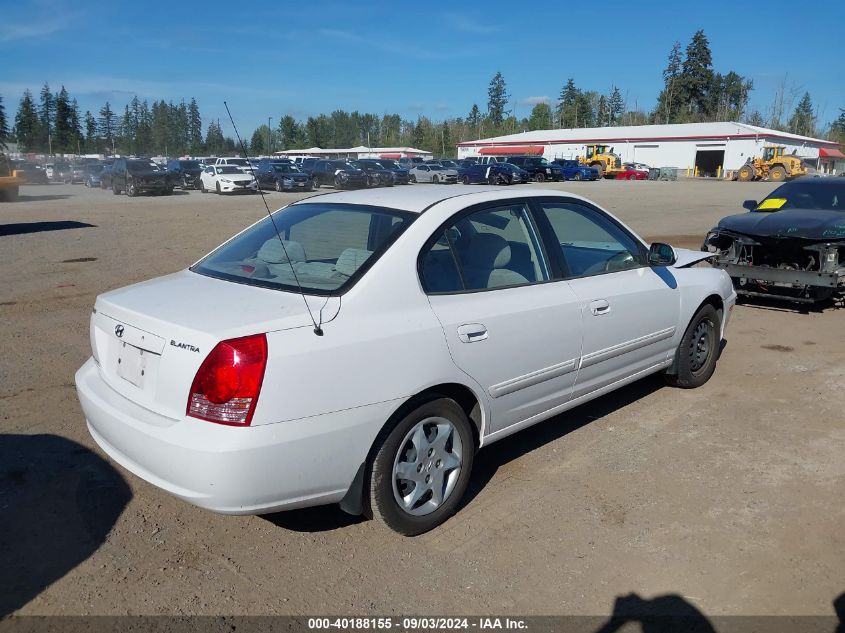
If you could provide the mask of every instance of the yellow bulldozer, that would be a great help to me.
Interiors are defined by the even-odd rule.
[[[0,153],[0,202],[5,201],[13,202],[18,200],[19,190],[20,186],[26,183],[20,172],[14,170],[6,154]]]
[[[578,156],[578,161],[583,165],[591,167],[597,170],[600,178],[612,176],[623,170],[621,158],[613,152],[613,149],[606,145],[596,144],[586,145],[586,156]]]
[[[764,146],[761,157],[750,158],[737,172],[737,180],[744,182],[769,179],[773,181],[780,182],[800,176],[806,175],[808,171],[801,158],[793,154],[791,155],[784,154],[785,146]]]

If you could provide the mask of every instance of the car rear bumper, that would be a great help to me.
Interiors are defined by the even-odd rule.
[[[78,396],[92,437],[104,452],[120,465],[142,479],[197,506],[224,514],[258,514],[287,509],[338,502],[344,496],[382,426],[396,406],[392,401],[297,420],[241,428],[216,424],[188,417],[176,420],[152,412],[117,393],[101,379],[96,361],[89,359],[78,371],[75,378]]]

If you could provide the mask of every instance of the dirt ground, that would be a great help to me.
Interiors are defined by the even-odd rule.
[[[708,616],[743,614],[833,615],[833,601],[845,591],[845,418],[842,403],[845,374],[845,310],[803,313],[769,306],[738,306],[715,374],[705,387],[688,392],[664,387],[659,379],[646,379],[481,451],[463,508],[441,528],[415,539],[403,538],[330,507],[258,517],[220,517],[177,500],[110,463],[89,438],[73,385],[73,374],[89,355],[88,318],[97,293],[183,268],[265,212],[258,197],[220,197],[194,192],[132,199],[76,185],[26,186],[18,203],[0,205],[0,611],[27,614],[610,614],[617,596],[677,596]],[[614,212],[643,236],[697,249],[706,230],[749,198],[762,198],[774,185],[715,182],[605,182],[551,185],[587,196]],[[295,196],[272,192],[267,197],[274,209]]]

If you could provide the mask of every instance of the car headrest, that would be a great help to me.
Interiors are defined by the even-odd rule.
[[[503,237],[490,233],[477,233],[470,242],[466,257],[467,262],[474,267],[493,269],[506,268],[510,263],[512,255],[510,245]]]
[[[338,258],[335,265],[335,270],[347,276],[352,276],[363,263],[372,255],[372,251],[364,249],[346,248]]]
[[[284,240],[284,249],[278,237],[274,237],[267,240],[258,251],[257,258],[264,262],[273,264],[276,263],[280,264],[289,262],[302,262],[306,261],[306,255],[303,247],[299,242],[288,240]]]

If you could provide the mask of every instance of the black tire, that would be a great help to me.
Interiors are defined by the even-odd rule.
[[[578,181],[582,180],[582,177],[580,172],[576,172],[573,177],[574,180]]]
[[[113,184],[112,186],[112,190],[114,195],[119,195],[122,193],[120,189],[116,186],[118,185]]]
[[[720,349],[720,320],[716,310],[711,304],[705,304],[695,313],[686,330],[677,350],[674,366],[676,373],[663,375],[667,383],[676,387],[688,389],[700,387],[708,381],[714,372]]]
[[[223,194],[222,193],[221,189],[220,184],[218,181],[216,184],[215,182],[216,193],[219,195]]]
[[[199,187],[201,193],[205,194],[206,192],[207,194],[207,189],[206,189],[204,184],[201,180],[200,182]]]
[[[787,172],[785,168],[780,165],[776,165],[770,170],[769,175],[771,180],[775,182],[784,182],[787,178]]]
[[[543,183],[545,180],[545,175],[542,173],[536,173],[534,177],[534,181],[538,183]]]
[[[412,173],[409,177],[409,182],[412,183],[416,183],[417,181],[416,176],[413,174]]]
[[[334,187],[337,189],[342,189],[343,187],[342,181],[339,176],[335,176],[334,181]]]
[[[8,202],[15,202],[19,200],[19,186],[12,186],[6,190],[4,199]]]
[[[469,185],[470,184],[470,180],[469,176],[464,175],[462,179],[462,183],[465,185]]]
[[[375,450],[369,466],[368,488],[369,510],[374,518],[396,532],[408,536],[418,535],[433,529],[448,519],[456,510],[467,487],[471,473],[475,446],[472,425],[463,410],[453,400],[432,395],[430,399],[421,401],[414,409],[382,430],[374,445]],[[408,445],[406,438],[412,429],[428,418],[443,418],[450,422],[461,443],[461,459],[460,470],[450,492],[436,509],[426,514],[416,515],[410,513],[401,507],[394,494],[394,464]],[[439,467],[430,459],[424,467],[424,458],[420,463],[425,469],[416,472],[425,472]],[[449,440],[453,449],[457,446],[453,440]]]
[[[127,196],[132,197],[133,197],[137,196],[138,192],[137,188],[134,183],[128,181],[126,191]]]
[[[100,188],[103,190],[107,189],[107,186],[105,182],[101,180],[100,184]]]
[[[275,191],[278,192],[282,192],[282,187],[280,182],[278,181],[280,180],[276,180],[275,183]]]
[[[439,184],[440,181],[438,176],[437,175],[433,175],[431,180],[432,184]]]
[[[604,169],[602,164],[600,163],[596,163],[592,165],[591,166],[591,167],[597,170],[598,174],[597,179],[599,179],[603,178],[604,174]]]
[[[748,182],[754,180],[755,176],[756,176],[754,168],[751,166],[746,164],[739,169],[737,177],[738,181],[743,182]]]

